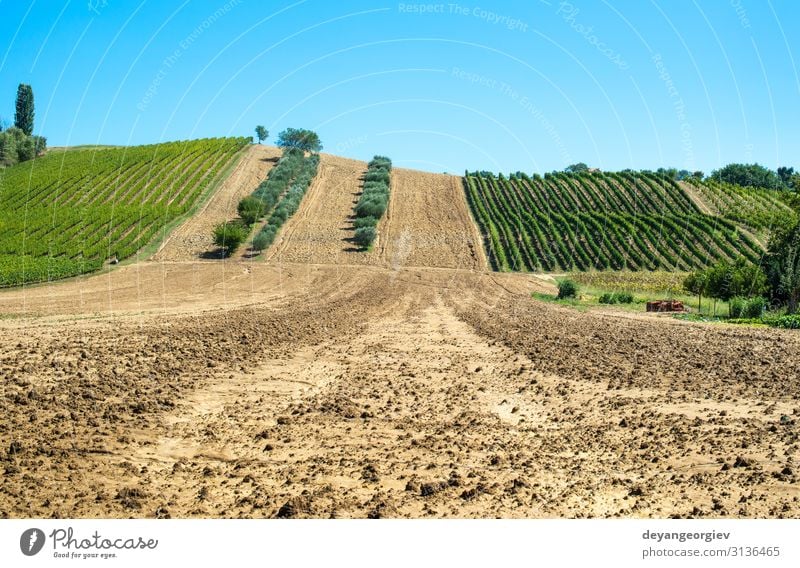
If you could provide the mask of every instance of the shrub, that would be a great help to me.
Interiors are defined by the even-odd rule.
[[[576,298],[578,294],[579,289],[577,284],[570,280],[566,279],[558,282],[558,292],[557,299]]]
[[[800,329],[800,315],[785,315],[780,317],[775,321],[773,325],[777,327],[788,329]]]
[[[370,217],[380,218],[386,210],[387,202],[379,198],[371,198],[359,202],[356,207],[356,214],[360,217],[365,217],[372,216]]]
[[[252,242],[252,250],[260,252],[268,248],[272,242],[273,238],[270,233],[265,232],[261,231],[254,238]]]
[[[248,226],[254,224],[264,213],[263,206],[263,202],[255,197],[250,196],[242,199],[237,206],[237,210],[240,217]]]
[[[225,250],[228,255],[232,254],[241,244],[247,238],[247,233],[246,229],[241,223],[231,222],[223,222],[216,227],[214,231],[214,241],[215,245]]]
[[[376,227],[378,221],[375,217],[369,216],[364,217],[360,217],[355,219],[354,224],[355,229],[359,229],[365,227]]]
[[[390,181],[390,175],[388,171],[381,169],[374,169],[376,170],[371,170],[366,173],[364,178],[365,182],[382,182],[389,185]]]
[[[729,317],[735,319],[742,318],[745,311],[746,299],[739,297],[735,297],[730,300],[729,305]]]
[[[748,300],[745,304],[742,317],[749,318],[761,318],[767,306],[767,302],[765,298],[761,297],[755,297]]]
[[[618,303],[626,304],[630,304],[634,302],[634,297],[632,293],[628,292],[619,292],[615,294],[617,299]]]
[[[603,304],[615,304],[619,303],[624,304],[628,304],[633,303],[634,299],[633,295],[628,292],[615,292],[613,293],[605,293],[600,296],[599,302]]]
[[[374,227],[367,226],[356,229],[354,239],[356,243],[360,246],[364,248],[368,248],[372,244],[376,237],[377,232]]]

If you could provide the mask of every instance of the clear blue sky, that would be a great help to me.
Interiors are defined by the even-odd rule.
[[[131,144],[223,135],[251,135],[256,124],[266,125],[272,137],[287,126],[318,130],[327,152],[364,159],[378,153],[390,156],[398,166],[459,173],[465,170],[547,172],[580,161],[605,169],[673,167],[707,171],[733,161],[800,166],[800,3],[795,0],[602,0],[430,3],[365,1],[145,0],[75,0],[71,2],[0,0],[0,116],[11,122],[17,83],[31,83],[36,101],[36,132],[47,136],[50,145]]]

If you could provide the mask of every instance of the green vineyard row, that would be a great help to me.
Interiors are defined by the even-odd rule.
[[[40,158],[0,171],[0,287],[58,279],[97,270],[109,258],[123,259],[133,255],[173,221],[193,208],[207,187],[250,140],[246,138],[218,138],[123,148],[86,149],[52,152]]]
[[[547,174],[543,177],[517,174],[507,178],[484,172],[466,173],[464,182],[467,199],[484,238],[491,263],[497,271],[551,271],[623,269],[638,270],[690,270],[705,266],[722,258],[731,259],[742,255],[755,263],[761,259],[763,251],[754,239],[729,219],[701,213],[689,196],[673,180],[650,173],[613,173]]]

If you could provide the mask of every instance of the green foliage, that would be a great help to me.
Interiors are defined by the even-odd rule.
[[[763,297],[757,296],[747,300],[744,305],[742,313],[742,316],[746,318],[761,318],[763,315],[768,305],[767,300]]]
[[[600,296],[598,301],[602,304],[630,304],[634,302],[634,297],[632,293],[626,292],[615,292],[611,293],[605,293]]]
[[[366,227],[376,227],[378,220],[374,217],[368,216],[366,217],[362,217],[356,218],[353,224],[355,229]]]
[[[800,301],[800,222],[789,230],[781,231],[775,233],[770,243],[768,256],[766,261],[768,277],[772,297],[776,300],[786,302],[789,314],[797,312]]]
[[[739,297],[738,296],[733,298],[729,301],[729,314],[730,318],[737,319],[744,317],[745,309],[747,301],[745,298]]]
[[[318,153],[323,149],[318,134],[312,131],[304,129],[287,128],[278,135],[277,146],[286,149],[297,149],[306,152]]]
[[[213,234],[215,245],[224,250],[228,256],[237,250],[247,237],[247,228],[239,222],[223,222],[215,227]]]
[[[733,163],[712,172],[710,176],[713,179],[746,187],[755,187],[775,190],[780,189],[785,189],[786,186],[776,172],[758,164],[747,164]]]
[[[578,285],[573,281],[568,279],[564,279],[557,282],[558,290],[557,299],[562,299],[573,298],[577,297],[579,290]]]
[[[681,186],[666,171],[662,173],[621,172],[548,173],[544,177],[528,176],[521,172],[507,178],[484,173],[470,174],[464,179],[464,189],[474,217],[485,239],[488,257],[496,270],[562,271],[619,270],[664,270],[686,272],[704,267],[719,259],[731,260],[743,255],[751,262],[757,262],[764,252],[756,241],[730,221],[702,213]],[[781,204],[771,201],[773,208],[787,209]]]
[[[53,151],[30,162],[6,168],[0,175],[0,285],[45,281],[86,273],[100,268],[109,257],[115,256],[120,260],[131,256],[159,235],[177,218],[191,210],[216,176],[250,140],[243,138],[226,138],[167,143],[126,148],[88,149]]]
[[[261,200],[252,196],[249,196],[242,199],[237,206],[237,212],[244,223],[249,226],[254,224],[265,213],[264,202]]]
[[[365,249],[369,247],[373,242],[377,235],[377,230],[373,227],[367,226],[356,229],[354,238],[354,242],[360,246]]]
[[[578,163],[569,165],[565,168],[565,172],[575,173],[579,173],[584,172],[589,170],[589,167],[583,161]]]
[[[267,233],[262,231],[257,234],[252,243],[252,250],[260,252],[268,248],[274,239],[274,235],[271,236]]]
[[[278,164],[270,173],[267,180],[260,185],[249,199],[254,199],[261,207],[261,216],[269,214],[266,224],[257,234],[253,240],[252,247],[254,251],[263,251],[273,243],[281,227],[297,210],[306,191],[317,172],[319,163],[319,155],[315,154],[305,158],[301,151],[286,151]]]
[[[356,220],[354,221],[355,235],[355,241],[365,249],[369,247],[377,235],[376,228],[378,221],[384,214],[388,206],[392,164],[389,158],[377,155],[369,162],[367,171],[364,176],[363,191],[355,207]]]
[[[32,159],[45,151],[46,147],[46,138],[38,136],[31,136],[27,135],[20,129],[16,127],[12,127],[0,132],[0,166],[11,166]]]
[[[268,138],[269,134],[268,130],[262,125],[255,126],[255,133],[259,144]]]
[[[31,86],[26,84],[19,84],[17,92],[15,108],[15,127],[20,129],[26,136],[31,136],[34,128],[34,101],[33,92]]]
[[[776,327],[788,329],[800,329],[800,315],[786,315],[778,318],[771,324]]]

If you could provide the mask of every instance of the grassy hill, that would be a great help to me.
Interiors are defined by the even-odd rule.
[[[131,147],[64,149],[0,171],[0,284],[5,286],[52,280],[96,270],[108,259],[115,256],[121,260],[132,255],[154,238],[158,232],[174,220],[192,209],[211,182],[250,141],[246,138],[218,138]]]
[[[774,195],[712,182],[696,184],[703,211],[685,189],[674,180],[651,173],[622,173],[589,172],[577,174],[564,173],[528,176],[520,173],[507,177],[484,172],[475,172],[464,177],[465,190],[474,216],[483,234],[493,267],[498,270],[537,271],[559,271],[603,269],[658,270],[689,270],[705,266],[722,258],[731,259],[742,255],[757,263],[763,254],[763,245],[753,234],[793,220],[795,214]]]

